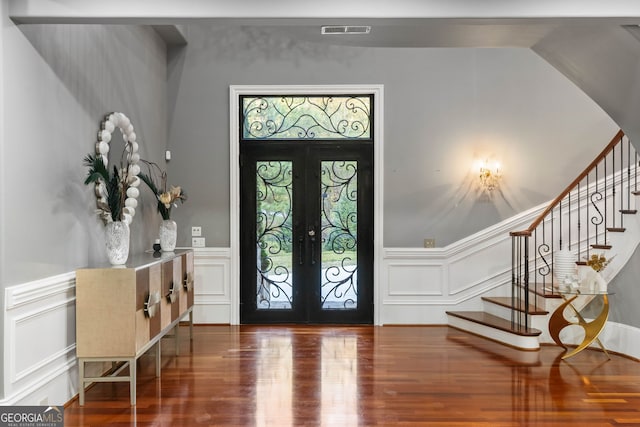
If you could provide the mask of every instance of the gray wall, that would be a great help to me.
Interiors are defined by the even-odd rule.
[[[186,187],[191,199],[175,213],[179,227],[179,244],[189,245],[190,225],[201,225],[209,246],[229,246],[228,85],[257,84],[385,84],[384,243],[385,247],[420,247],[425,237],[435,238],[438,246],[446,245],[556,196],[593,158],[619,128],[602,110],[568,80],[529,49],[497,49],[361,48],[323,45],[294,39],[274,29],[189,26],[187,31],[188,46],[170,55],[169,82],[170,127],[168,140],[175,156],[170,165],[171,180]],[[504,164],[503,187],[491,199],[477,194],[474,161],[492,156]]]
[[[638,278],[640,278],[640,246],[638,246],[627,264],[609,284],[609,291],[614,293],[610,298],[610,309],[609,320],[640,328],[640,315],[638,312],[638,304],[640,297]]]
[[[630,138],[636,149],[640,149],[640,74],[640,30],[636,27],[632,32],[620,26],[568,26],[558,28],[534,46],[532,49],[571,80],[600,105],[621,127]],[[640,300],[640,288],[637,281],[640,265],[640,250],[636,250],[630,260],[609,285],[611,290],[616,293],[611,298],[610,320],[634,326],[640,328],[640,316],[635,308]]]
[[[164,44],[150,28],[117,26],[14,25],[6,16],[5,1],[0,2],[3,27],[1,45],[2,82],[0,88],[0,240],[0,288],[67,272],[105,260],[103,226],[94,213],[95,201],[92,188],[82,184],[87,173],[81,159],[93,150],[100,122],[105,114],[112,111],[121,111],[130,117],[137,133],[142,155],[156,161],[162,160],[166,143],[166,52]],[[160,218],[155,209],[155,203],[143,194],[142,201],[132,225],[131,251],[138,252],[150,247],[157,235]]]
[[[6,248],[3,236],[5,235],[5,223],[4,219],[5,211],[5,200],[2,196],[5,191],[5,178],[3,160],[5,158],[4,151],[5,140],[4,131],[5,125],[4,112],[5,110],[4,79],[0,76],[0,289],[4,288],[1,278],[4,270],[4,260]],[[5,30],[10,24],[6,16],[6,1],[0,0],[0,17],[2,25],[0,32],[0,73],[4,74],[4,38]],[[0,368],[0,397],[4,397],[4,368]],[[5,303],[4,292],[0,292],[0,304],[4,312]],[[0,354],[5,354],[4,343],[4,338],[0,342]],[[4,331],[4,315],[0,317],[0,331]],[[0,338],[5,334],[1,333]]]
[[[584,26],[572,25],[558,28],[532,47],[534,51],[567,77],[596,102],[614,119],[631,139],[640,150],[640,121],[638,117],[640,110],[640,28],[636,27],[632,32],[620,26]]]
[[[2,221],[3,265],[0,275],[2,287],[70,271],[105,259],[103,237],[104,228],[94,213],[95,201],[92,188],[83,184],[87,169],[82,164],[83,156],[93,151],[100,122],[105,114],[112,111],[121,111],[131,119],[139,139],[141,156],[162,160],[166,142],[166,53],[164,42],[149,27],[119,26],[24,25],[17,28],[9,23],[9,28],[4,32],[3,73],[5,108],[1,165],[4,180]],[[131,251],[135,252],[150,248],[156,236],[160,218],[155,212],[155,204],[143,190],[140,206],[132,224]]]

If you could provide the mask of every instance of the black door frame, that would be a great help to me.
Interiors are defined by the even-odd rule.
[[[383,182],[384,176],[383,168],[385,155],[384,145],[384,84],[339,84],[305,85],[282,84],[278,85],[229,85],[229,115],[230,119],[229,140],[229,215],[228,219],[229,229],[229,247],[215,253],[224,275],[218,291],[205,293],[205,300],[201,301],[202,309],[218,322],[228,322],[233,325],[240,325],[240,251],[239,230],[240,212],[239,157],[241,134],[240,121],[241,97],[245,95],[271,95],[275,93],[288,96],[307,95],[317,94],[318,96],[350,94],[372,95],[374,108],[373,119],[376,124],[373,134],[374,148],[374,280],[374,324],[379,325],[384,323],[383,297],[387,282],[384,278],[383,266],[384,192]],[[208,310],[215,310],[218,314],[213,314]]]
[[[241,323],[352,323],[373,324],[374,269],[373,212],[373,141],[313,141],[267,142],[243,141],[241,149],[241,190],[240,246],[241,256],[240,283]],[[322,308],[320,295],[322,282],[320,264],[311,260],[322,251],[322,240],[307,236],[309,229],[314,228],[320,236],[320,162],[332,160],[358,160],[358,217],[358,294],[357,309],[350,310],[340,309],[328,310]],[[293,295],[294,303],[291,310],[279,310],[257,309],[255,288],[256,284],[255,221],[255,162],[270,160],[292,160],[296,166],[292,180],[294,184],[294,216],[292,220],[293,232],[296,237],[292,241],[292,253],[295,259],[291,273],[296,284]],[[304,176],[299,172],[305,169],[311,171]],[[244,187],[244,180],[250,185]],[[296,262],[299,254],[300,262]]]

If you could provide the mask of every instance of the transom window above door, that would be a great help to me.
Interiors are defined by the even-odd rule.
[[[351,140],[366,141],[372,139],[372,96],[366,95],[312,96],[297,96],[241,96],[241,126],[242,130],[241,139],[246,140]]]

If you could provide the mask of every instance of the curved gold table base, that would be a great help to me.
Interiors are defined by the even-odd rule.
[[[556,343],[566,349],[569,348],[560,340],[559,335],[564,328],[575,325],[581,326],[585,332],[584,340],[574,349],[562,356],[562,360],[575,355],[586,348],[595,341],[610,359],[610,356],[598,338],[605,325],[608,318],[609,310],[608,296],[603,293],[603,307],[601,312],[595,319],[590,322],[586,321],[575,307],[571,303],[580,295],[575,295],[568,299],[563,295],[564,302],[552,314],[549,321],[549,331],[552,338]],[[564,316],[564,311],[567,306],[571,307],[577,316],[578,321],[574,322],[567,320]]]

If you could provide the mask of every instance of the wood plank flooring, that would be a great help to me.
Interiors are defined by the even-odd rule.
[[[564,350],[554,346],[543,346],[539,352],[521,352],[446,326],[239,326],[195,326],[193,342],[181,331],[180,356],[174,356],[173,340],[163,340],[161,379],[154,378],[154,355],[144,355],[139,361],[137,405],[130,407],[127,384],[96,384],[87,391],[85,406],[80,407],[76,399],[65,407],[66,426],[373,426],[640,426],[640,362],[616,355],[609,361],[601,351],[587,350],[566,361],[559,360]]]

